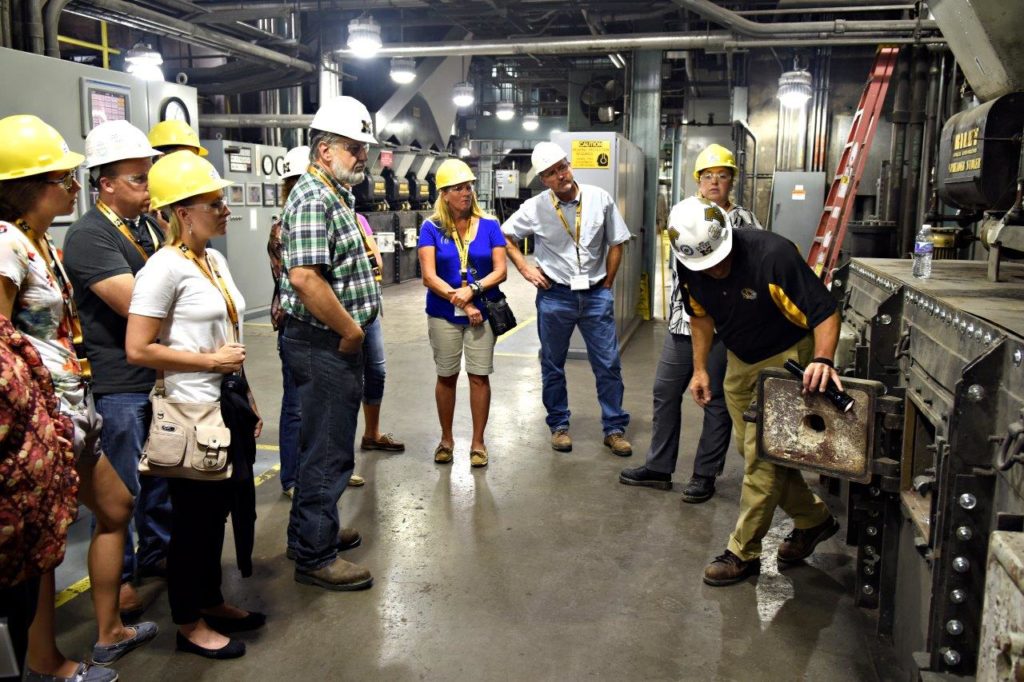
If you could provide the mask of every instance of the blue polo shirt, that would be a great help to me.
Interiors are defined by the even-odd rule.
[[[459,253],[456,244],[443,230],[428,219],[421,225],[418,247],[435,247],[435,264],[437,275],[454,289],[461,286]],[[485,277],[493,271],[492,252],[494,248],[505,248],[505,240],[498,222],[492,218],[481,217],[474,237],[469,246],[469,265],[476,270],[478,278],[474,278],[471,273],[467,273],[468,283]],[[457,324],[468,324],[468,316],[455,316],[455,306],[428,289],[426,297],[426,313],[430,316],[442,318]],[[478,305],[485,320],[486,318],[486,307]],[[483,294],[489,297],[495,289],[491,289]]]

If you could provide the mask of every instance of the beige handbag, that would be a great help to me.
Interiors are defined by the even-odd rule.
[[[210,481],[230,479],[232,467],[228,457],[231,435],[223,420],[219,402],[194,403],[169,400],[162,376],[157,382],[150,395],[153,414],[149,434],[139,465],[139,474]]]

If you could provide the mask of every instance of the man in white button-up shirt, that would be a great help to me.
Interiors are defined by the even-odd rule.
[[[609,194],[597,186],[576,184],[564,150],[552,142],[540,142],[532,153],[532,162],[543,184],[550,189],[528,200],[502,225],[508,255],[525,279],[537,287],[538,333],[540,339],[543,397],[554,450],[571,451],[570,416],[564,367],[573,329],[578,326],[586,344],[601,407],[604,443],[615,455],[630,456],[633,450],[624,436],[630,415],[622,409],[623,387],[614,312],[613,282],[621,261],[624,242],[632,236]],[[533,237],[537,266],[530,265],[513,240]]]

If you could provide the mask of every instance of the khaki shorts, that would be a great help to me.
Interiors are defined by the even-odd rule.
[[[74,440],[73,444],[76,463],[90,463],[95,464],[103,453],[100,446],[100,435],[102,427],[102,418],[95,408],[94,397],[90,390],[86,395],[82,403],[74,407],[74,411],[69,415],[74,428]]]
[[[493,332],[487,322],[477,327],[452,323],[442,318],[428,316],[428,335],[433,352],[437,375],[443,377],[457,375],[461,368],[461,359],[464,351],[466,372],[475,375],[488,375],[493,373],[493,359],[495,340]]]

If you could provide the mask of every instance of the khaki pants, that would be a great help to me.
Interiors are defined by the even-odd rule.
[[[824,522],[831,514],[826,504],[811,491],[799,470],[778,466],[756,456],[756,425],[744,422],[742,416],[756,395],[758,376],[764,368],[781,367],[787,359],[797,359],[804,365],[813,357],[813,342],[810,334],[789,349],[755,364],[747,364],[730,352],[724,384],[725,399],[733,425],[734,440],[746,459],[738,520],[727,549],[745,561],[761,556],[761,542],[771,525],[777,505],[793,518],[796,528],[806,529]]]

